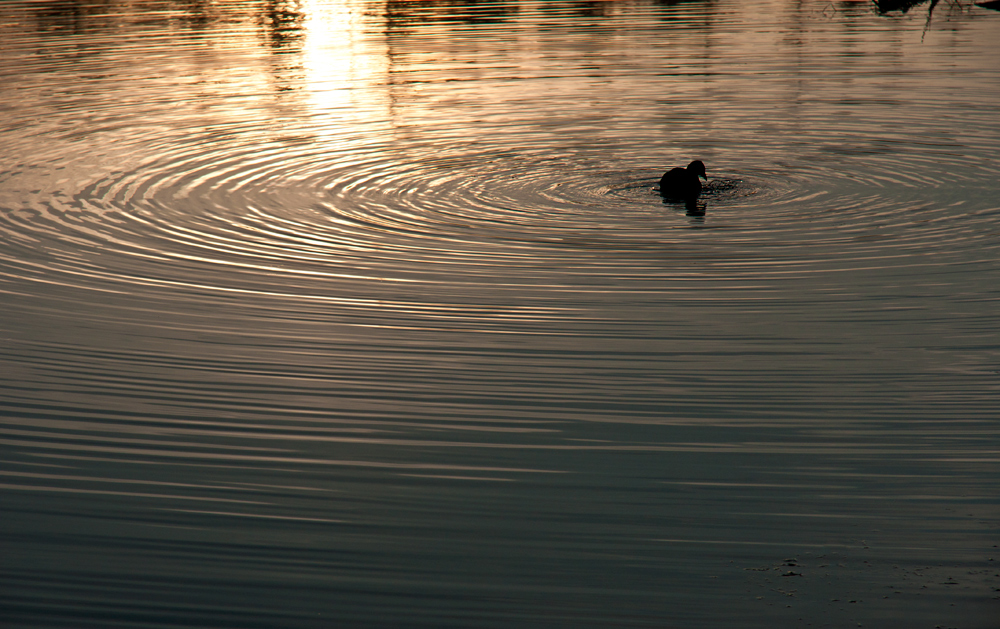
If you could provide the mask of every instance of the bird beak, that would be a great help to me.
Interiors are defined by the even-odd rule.
[[[701,178],[707,181],[707,175],[701,175]]]

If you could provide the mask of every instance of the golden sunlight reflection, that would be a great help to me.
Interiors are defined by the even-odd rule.
[[[370,36],[382,30],[381,18],[366,9],[367,3],[357,0],[343,0],[333,3],[316,0],[306,0],[303,4],[305,36],[302,53],[308,93],[316,115],[330,117],[332,125],[319,125],[317,130],[320,135],[332,136],[342,123],[388,123],[390,102],[386,91],[372,88],[386,83],[388,72],[388,52],[383,38]]]

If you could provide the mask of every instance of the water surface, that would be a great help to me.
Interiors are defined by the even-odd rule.
[[[965,3],[927,3],[882,13],[870,2],[162,2],[7,2],[0,6],[0,290],[1,616],[9,627],[844,627],[997,627],[1000,345],[999,75],[994,47],[1000,13]],[[704,159],[710,180],[697,207],[663,202],[655,187],[663,170]]]

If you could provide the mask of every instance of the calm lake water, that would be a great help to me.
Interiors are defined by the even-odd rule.
[[[995,629],[1000,625],[1000,294],[1000,12],[955,0],[883,12],[869,1],[186,1],[64,0],[0,4],[0,624],[5,627],[266,628],[385,627],[943,627]],[[656,186],[662,171],[699,157],[707,164],[709,184],[694,207],[662,201]]]

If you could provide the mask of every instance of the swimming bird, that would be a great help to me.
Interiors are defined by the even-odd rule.
[[[673,199],[693,200],[699,196],[702,188],[698,177],[707,179],[705,165],[699,160],[694,160],[685,168],[674,168],[666,172],[660,180],[660,192],[663,197]]]

